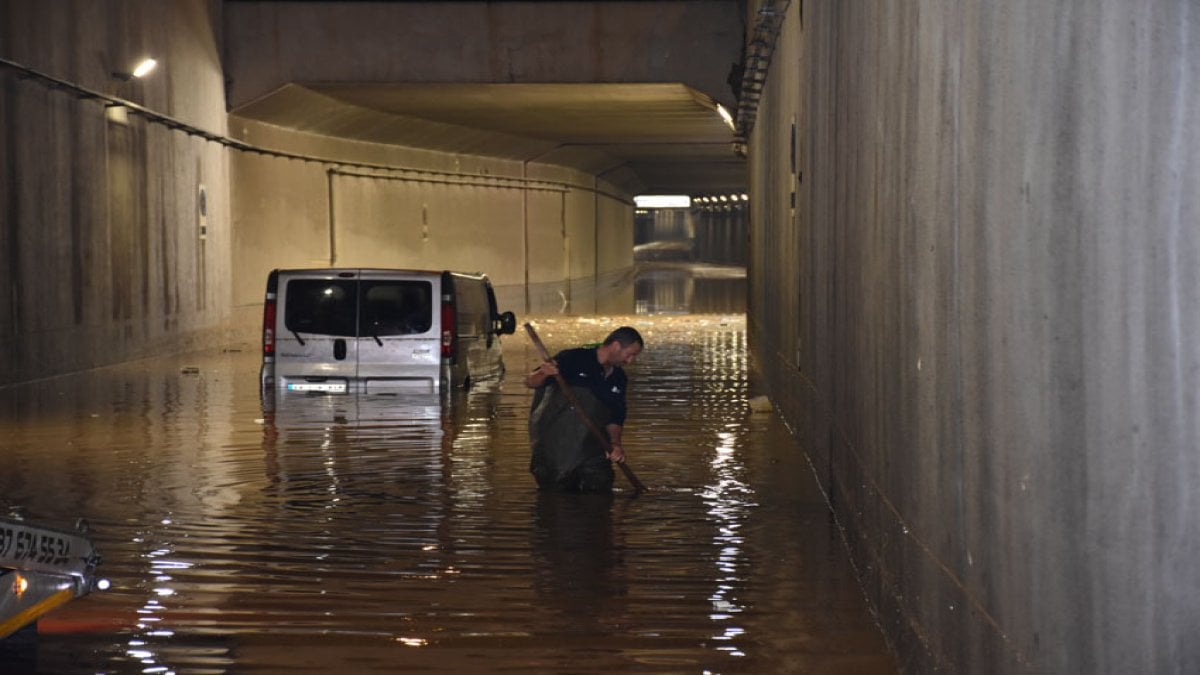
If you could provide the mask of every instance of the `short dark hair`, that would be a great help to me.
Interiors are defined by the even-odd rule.
[[[614,342],[620,343],[623,348],[627,347],[634,343],[639,344],[644,350],[645,346],[642,336],[636,329],[628,326],[622,326],[611,332],[605,339],[602,344],[606,346]]]

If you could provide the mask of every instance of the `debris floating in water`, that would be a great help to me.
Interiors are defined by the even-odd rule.
[[[752,412],[759,413],[769,413],[773,411],[773,406],[767,395],[752,397],[748,402]]]

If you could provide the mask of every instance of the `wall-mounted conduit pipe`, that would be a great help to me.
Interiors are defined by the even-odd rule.
[[[335,268],[337,259],[336,238],[335,196],[334,181],[336,167],[327,170],[328,231],[329,241],[329,268]]]
[[[408,182],[492,188],[497,189],[517,189],[537,191],[568,192],[569,185],[521,178],[492,177],[475,174],[440,174],[431,178],[426,171],[397,168],[389,169],[403,173],[377,173],[362,171],[350,171],[342,168],[342,163],[327,170],[330,175]]]

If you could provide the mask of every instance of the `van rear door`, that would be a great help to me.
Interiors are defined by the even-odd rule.
[[[399,274],[395,272],[364,270],[360,276],[358,342],[358,377],[367,391],[398,387],[417,387],[421,389],[438,390],[441,373],[440,346],[441,341],[440,318],[441,280],[438,274]]]
[[[280,272],[277,317],[275,371],[277,386],[294,391],[346,391],[356,374],[358,355],[357,323],[358,283],[354,273],[325,273],[310,270],[302,272]]]

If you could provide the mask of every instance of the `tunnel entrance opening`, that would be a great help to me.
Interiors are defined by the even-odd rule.
[[[635,312],[639,314],[742,313],[746,311],[746,243],[748,199],[744,193],[715,195],[683,196],[644,195],[636,198],[634,259],[638,270],[635,283]]]

